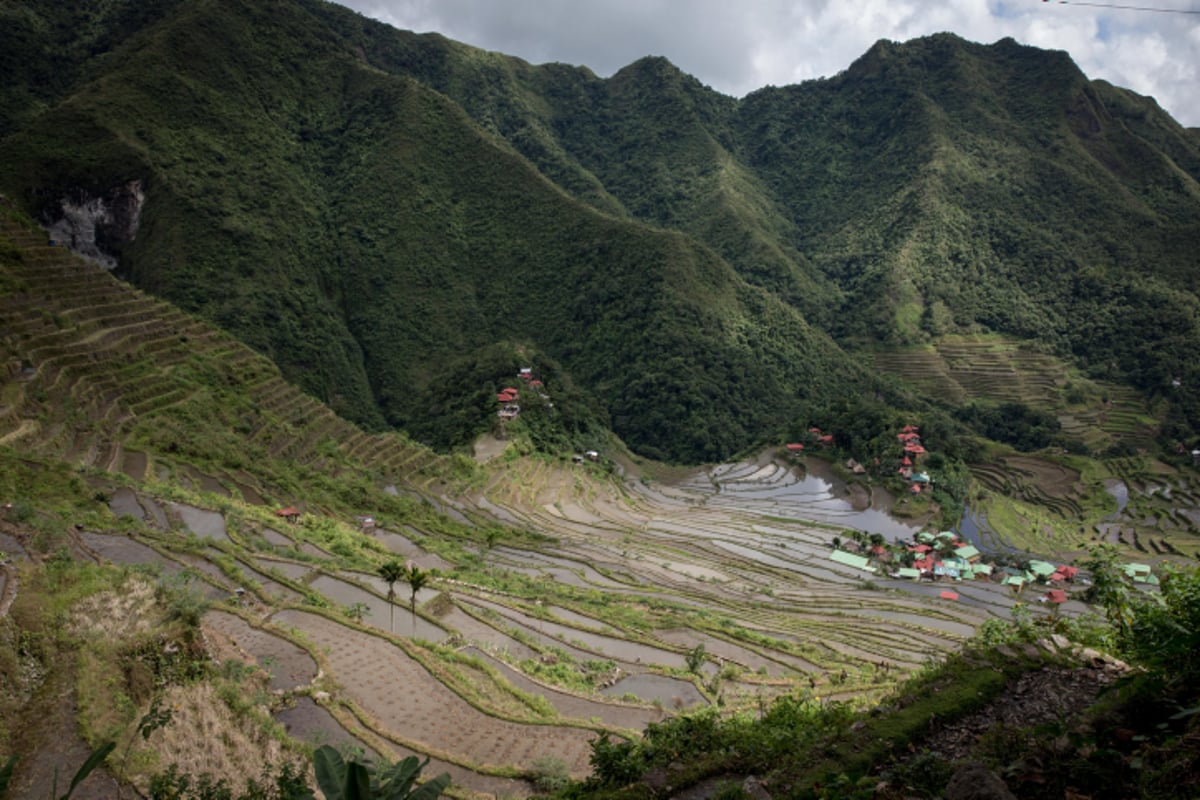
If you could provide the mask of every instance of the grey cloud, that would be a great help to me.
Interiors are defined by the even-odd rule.
[[[722,0],[341,0],[344,4],[396,26],[417,31],[437,31],[453,39],[539,63],[556,61],[585,66],[604,76],[641,57],[660,54],[718,91],[739,96],[767,84],[784,84],[833,74],[845,68],[880,38],[902,40],[949,30],[974,41],[992,42],[1009,35],[1025,43],[1069,52],[1085,73],[1154,97],[1182,123],[1200,127],[1200,15],[1156,14],[1034,2],[1016,4],[997,0],[948,0],[935,4],[910,0],[799,0],[752,0],[737,4]]]

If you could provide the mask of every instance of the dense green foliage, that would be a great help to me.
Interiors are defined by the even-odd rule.
[[[432,381],[412,397],[405,417],[396,419],[394,423],[404,426],[416,438],[438,448],[447,449],[469,445],[482,433],[497,430],[498,393],[507,387],[519,390],[520,417],[506,425],[509,438],[527,438],[531,446],[544,452],[557,453],[599,448],[608,436],[609,420],[600,399],[578,388],[559,363],[529,348],[502,342],[486,346],[470,354],[449,359],[437,366]],[[529,386],[518,377],[519,369],[531,369],[531,379],[541,382],[541,390]]]
[[[268,3],[164,0],[143,3],[22,1],[4,6],[0,62],[9,77],[0,100],[0,184],[39,216],[55,218],[63,198],[105,197],[135,178],[147,194],[136,238],[106,242],[134,282],[214,321],[278,362],[287,377],[367,427],[398,426],[441,448],[463,445],[494,420],[490,399],[509,359],[494,348],[517,341],[559,368],[564,396],[554,426],[530,425],[539,447],[577,448],[606,424],[647,456],[692,461],[724,457],[811,415],[831,397],[871,395],[880,389],[847,351],[877,343],[918,342],[950,332],[994,331],[1038,341],[1103,378],[1129,382],[1173,401],[1169,436],[1188,442],[1200,425],[1200,394],[1173,389],[1200,384],[1200,368],[1187,356],[1200,342],[1194,249],[1200,234],[1200,143],[1146,99],[1084,77],[1067,57],[1005,42],[981,47],[945,34],[901,45],[883,41],[834,79],[761,90],[740,101],[720,95],[660,59],[643,59],[607,79],[564,65],[537,66],[428,35],[400,32],[319,0]]]
[[[957,410],[956,417],[987,438],[1008,444],[1021,451],[1030,451],[1048,447],[1061,429],[1061,424],[1054,415],[1031,408],[1021,403],[1009,402],[994,404],[976,402]]]

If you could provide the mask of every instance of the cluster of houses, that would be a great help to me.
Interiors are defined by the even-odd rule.
[[[808,429],[808,436],[810,443],[822,448],[832,447],[834,443],[834,434],[823,432],[821,428],[813,426]],[[794,442],[785,444],[785,449],[789,455],[795,458],[803,457],[805,450],[805,443]]]
[[[902,447],[897,472],[908,482],[911,494],[919,494],[931,487],[932,479],[927,472],[919,470],[918,462],[927,452],[922,443],[918,426],[905,425],[897,437]],[[832,447],[834,443],[834,435],[814,426],[808,429],[809,444],[822,448]],[[805,455],[806,444],[799,442],[785,444],[786,453],[796,460]],[[849,459],[844,466],[853,473],[859,475],[867,473],[866,467],[853,459]],[[875,466],[879,467],[879,459],[875,458]]]
[[[925,455],[927,451],[922,444],[918,426],[904,425],[902,431],[896,435],[902,447],[897,473],[909,482],[911,494],[919,494],[926,490],[932,483],[930,476],[925,471],[918,471],[917,465],[921,457]]]
[[[950,583],[973,580],[986,580],[1008,586],[1018,592],[1030,584],[1044,585],[1048,589],[1042,600],[1055,605],[1068,601],[1067,587],[1075,582],[1078,572],[1077,567],[1032,559],[1021,566],[1003,565],[984,559],[983,555],[975,546],[963,541],[952,531],[918,533],[912,542],[902,541],[887,545],[876,538],[867,546],[857,541],[842,542],[829,556],[832,561],[873,573],[882,573],[901,579]],[[957,592],[945,591],[941,595],[947,599],[958,600]]]
[[[502,424],[516,418],[520,413],[519,399],[520,395],[520,389],[513,387],[506,387],[497,394],[496,398],[500,406],[498,416]],[[518,378],[525,383],[529,390],[535,392],[544,399],[549,399],[543,389],[543,382],[533,377],[533,371],[531,367],[521,367],[518,372]]]

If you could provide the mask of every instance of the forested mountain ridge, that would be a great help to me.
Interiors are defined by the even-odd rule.
[[[103,197],[136,180],[146,196],[135,237],[104,242],[133,281],[213,320],[277,361],[287,374],[345,415],[370,426],[461,428],[460,442],[481,420],[448,418],[435,397],[453,362],[507,341],[528,346],[561,364],[635,450],[682,461],[719,458],[804,417],[828,398],[879,390],[846,349],[919,342],[948,333],[993,331],[1036,341],[1106,377],[1170,395],[1173,378],[1195,386],[1200,376],[1187,356],[1200,342],[1196,287],[1200,215],[1200,142],[1147,99],[1084,77],[1067,57],[1004,41],[985,47],[944,34],[900,45],[883,41],[835,78],[761,90],[739,101],[712,91],[659,57],[640,60],[605,80],[582,68],[531,64],[432,36],[401,32],[317,0],[259,3],[192,0],[139,5],[24,2],[5,9],[12,74],[0,127],[0,185],[46,219],[58,216],[63,197]],[[1193,393],[1175,393],[1180,439],[1200,420]]]

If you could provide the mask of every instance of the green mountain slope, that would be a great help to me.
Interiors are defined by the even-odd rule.
[[[147,188],[140,230],[123,255],[133,281],[213,320],[277,361],[289,376],[351,418],[369,425],[410,425],[429,411],[411,406],[411,397],[436,385],[444,360],[507,340],[528,342],[562,362],[584,388],[602,398],[619,432],[648,454],[693,460],[713,458],[749,444],[763,429],[785,423],[816,376],[839,382],[836,347],[786,306],[743,283],[717,255],[686,237],[604,215],[567,197],[524,159],[469,120],[456,105],[408,77],[386,75],[364,65],[299,4],[268,10],[251,3],[190,3],[103,61],[99,74],[5,141],[6,183],[26,196],[50,203],[81,182],[96,188],[138,178]]]
[[[1199,344],[1195,243],[1200,240],[1200,143],[1145,98],[1085,78],[1066,56],[1004,42],[984,47],[944,34],[902,45],[882,42],[835,79],[761,90],[740,101],[715,93],[661,59],[643,59],[607,79],[564,65],[536,66],[432,36],[397,31],[326,2],[155,2],[132,14],[115,3],[69,4],[25,0],[9,10],[14,75],[0,130],[0,184],[44,219],[60,216],[62,201],[144,196],[136,231],[101,226],[100,243],[134,282],[212,320],[271,358],[300,386],[366,427],[402,426],[441,444],[463,441],[488,424],[489,411],[438,393],[462,376],[462,364],[509,347],[529,347],[557,363],[629,444],[647,455],[680,460],[717,459],[785,427],[829,397],[871,391],[873,382],[844,351],[922,342],[947,334],[991,331],[1034,341],[1107,380],[1126,381],[1175,401],[1174,439],[1194,437],[1200,402],[1171,385],[1200,382],[1188,353]]]

